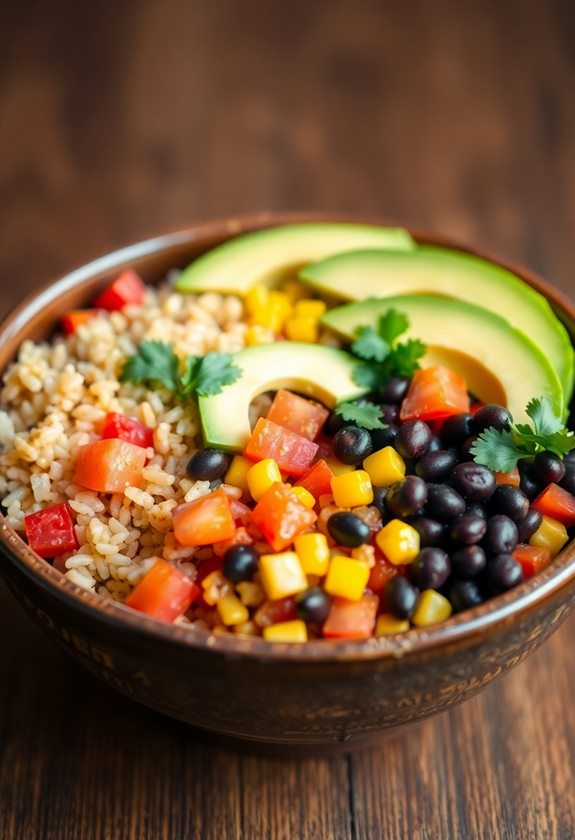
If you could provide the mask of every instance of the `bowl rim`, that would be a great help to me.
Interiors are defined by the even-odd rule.
[[[546,569],[512,590],[497,596],[479,606],[455,615],[443,623],[427,628],[413,628],[401,635],[360,640],[314,640],[303,643],[271,643],[263,639],[216,634],[161,622],[78,586],[66,578],[49,563],[36,555],[0,513],[0,542],[9,558],[18,569],[52,595],[96,619],[189,649],[209,652],[231,658],[247,658],[259,660],[325,663],[403,658],[460,643],[473,643],[515,621],[575,583],[575,540],[568,544]],[[575,306],[566,295],[529,270],[484,251],[445,237],[379,218],[364,215],[302,212],[282,213],[266,212],[197,223],[122,247],[81,266],[40,287],[28,295],[5,316],[0,324],[0,346],[15,338],[22,327],[46,306],[65,292],[130,265],[134,261],[181,246],[199,244],[211,238],[225,239],[250,230],[291,223],[326,222],[347,222],[404,227],[418,242],[440,245],[474,255],[511,271],[544,295],[555,309],[575,323]]]

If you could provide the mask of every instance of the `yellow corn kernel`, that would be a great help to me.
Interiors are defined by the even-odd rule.
[[[259,636],[259,631],[257,625],[252,621],[247,621],[243,623],[238,624],[233,627],[233,631],[238,635],[247,636]]]
[[[345,473],[338,475],[334,475],[331,479],[331,487],[334,498],[335,504],[341,507],[353,507],[361,505],[369,505],[373,500],[373,491],[371,481],[368,473],[363,470],[354,470],[353,472]]]
[[[221,571],[214,571],[208,575],[203,579],[201,584],[204,591],[203,596],[205,602],[212,606],[216,604],[219,600],[230,592],[231,586],[229,582],[223,575]]]
[[[298,301],[295,305],[295,317],[312,318],[319,320],[324,314],[327,308],[326,302],[320,300],[306,299]]]
[[[293,620],[274,624],[268,626],[263,629],[263,636],[267,641],[276,642],[307,642],[307,630],[305,622],[297,619]]]
[[[305,488],[301,486],[295,486],[292,488],[292,492],[305,507],[312,509],[315,505],[316,501],[313,495]]]
[[[410,629],[410,622],[406,619],[400,619],[388,614],[382,614],[377,618],[375,630],[375,636],[378,637],[398,634],[406,632]]]
[[[256,324],[247,327],[244,336],[245,342],[247,346],[255,346],[272,343],[274,342],[275,336],[272,330],[266,327]]]
[[[408,564],[414,561],[420,550],[420,537],[418,531],[410,525],[398,519],[393,519],[382,528],[376,535],[376,541],[378,546],[388,560],[395,565]]]
[[[245,493],[249,492],[247,480],[247,474],[253,465],[253,462],[237,454],[233,458],[224,478],[225,483],[238,487]]]
[[[337,459],[333,458],[333,459],[327,458],[326,463],[334,475],[339,475],[354,471],[356,466],[350,465],[344,464]]]
[[[370,575],[369,567],[364,563],[345,556],[335,555],[331,559],[324,587],[329,594],[342,597],[352,601],[359,601],[362,596]]]
[[[246,478],[249,491],[253,499],[257,502],[274,483],[281,482],[281,474],[277,464],[272,458],[266,458],[252,465],[247,472]]]
[[[285,332],[288,339],[301,342],[316,343],[318,339],[318,318],[297,316],[288,319],[285,323]]]
[[[297,280],[288,280],[282,285],[282,290],[288,297],[290,301],[294,302],[307,297],[309,290]]]
[[[266,306],[269,300],[269,290],[264,284],[254,284],[248,291],[245,297],[245,305],[248,312],[251,313]]]
[[[253,581],[245,581],[238,583],[235,587],[241,601],[246,607],[257,607],[261,605],[265,599],[265,594],[261,584]]]
[[[323,576],[327,573],[330,556],[330,551],[327,540],[326,535],[316,532],[298,535],[295,540],[295,549],[301,563],[302,568],[306,575],[312,575]]]
[[[547,549],[555,556],[561,550],[568,540],[568,534],[564,525],[558,521],[544,515],[540,526],[529,539],[530,545]]]
[[[225,625],[229,626],[242,624],[249,620],[249,612],[244,604],[233,594],[227,594],[218,600],[217,605],[217,610],[220,618]]]
[[[388,487],[404,478],[406,470],[406,465],[401,455],[392,446],[388,446],[375,452],[366,458],[363,462],[363,468],[369,475],[373,485],[383,487]]]
[[[263,586],[267,596],[271,600],[275,600],[304,591],[307,587],[307,580],[298,555],[294,552],[287,552],[260,556],[260,570]]]
[[[452,612],[452,605],[445,597],[435,590],[431,589],[426,589],[419,596],[416,603],[415,610],[411,619],[412,623],[418,627],[423,627],[438,623],[447,620],[450,616]]]
[[[285,292],[279,291],[271,291],[269,294],[269,302],[272,308],[276,311],[283,321],[287,318],[291,316],[293,309],[291,301],[289,297]]]

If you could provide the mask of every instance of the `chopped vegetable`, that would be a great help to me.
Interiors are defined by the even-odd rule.
[[[308,508],[312,509],[315,507],[316,501],[314,497],[304,487],[296,485],[292,487],[292,492],[301,503]]]
[[[532,535],[529,539],[529,544],[538,547],[548,549],[555,557],[568,541],[568,534],[564,525],[556,520],[544,515],[540,526]]]
[[[277,482],[281,482],[281,475],[280,470],[276,462],[271,458],[266,458],[250,466],[246,476],[247,483],[251,496],[257,502],[271,486]]]
[[[531,504],[531,507],[544,515],[562,523],[568,528],[575,524],[575,496],[552,482],[536,498]]]
[[[322,577],[327,573],[330,557],[330,551],[326,536],[318,532],[301,534],[295,538],[295,549],[301,563],[303,570],[306,575],[314,575]]]
[[[373,500],[373,490],[369,476],[367,472],[363,470],[355,470],[334,476],[331,480],[331,488],[334,498],[335,504],[341,507],[352,507],[371,504]]]
[[[276,462],[280,470],[290,475],[300,477],[308,470],[314,459],[318,449],[318,445],[300,435],[288,430],[265,418],[259,418],[253,430],[252,435],[245,450],[245,456],[255,462],[269,457]]]
[[[110,412],[105,416],[102,431],[102,438],[107,439],[120,439],[144,448],[153,447],[154,441],[154,431],[135,419],[115,412]]]
[[[392,447],[389,446],[375,452],[366,458],[363,463],[363,468],[368,474],[373,485],[381,487],[388,487],[399,481],[405,476],[406,468],[405,462],[401,455]]]
[[[76,550],[79,546],[77,541],[72,513],[68,504],[63,502],[44,509],[24,517],[24,524],[29,546],[34,551],[42,558],[51,558],[58,557],[68,552]]]
[[[299,480],[296,485],[305,488],[317,501],[323,495],[331,493],[331,479],[334,474],[324,459],[316,462]]]
[[[416,370],[413,376],[406,396],[401,406],[400,417],[401,422],[417,419],[428,421],[443,419],[454,414],[465,413],[469,411],[470,403],[465,379],[457,373],[442,365],[437,365],[428,368]]]
[[[317,516],[314,512],[301,503],[294,495],[290,486],[280,483],[274,483],[265,493],[258,502],[252,512],[252,520],[260,529],[265,538],[275,551],[281,551],[291,545],[297,536],[315,523]]]
[[[357,601],[361,598],[368,581],[370,572],[367,564],[345,556],[337,555],[331,558],[324,586],[326,591],[333,596],[340,596],[352,601]]]
[[[127,606],[165,622],[171,623],[188,609],[193,601],[197,600],[200,594],[200,587],[188,577],[184,575],[166,561],[158,558],[153,566],[136,586],[125,602]]]
[[[307,579],[298,556],[294,551],[287,551],[282,553],[264,555],[260,556],[260,569],[262,584],[268,598],[276,600],[304,591],[307,587]]]
[[[131,269],[127,269],[120,274],[104,292],[95,299],[94,303],[94,307],[110,311],[122,310],[126,305],[138,305],[143,302],[146,290],[146,286],[136,272]]]
[[[375,629],[375,636],[378,637],[402,634],[410,630],[410,623],[408,619],[401,619],[386,613],[381,615],[377,619]]]
[[[228,496],[220,488],[207,495],[174,508],[172,515],[175,539],[183,546],[196,546],[207,545],[232,538],[237,530],[231,510]]]
[[[525,581],[547,566],[552,561],[552,553],[549,549],[542,547],[534,546],[527,544],[518,544],[513,552],[513,556],[521,565]]]
[[[80,447],[77,454],[74,482],[81,486],[98,492],[109,493],[123,493],[128,486],[139,487],[141,482],[141,475],[145,465],[147,456],[146,450],[141,447],[120,439],[115,438],[97,441]]]
[[[244,494],[250,491],[247,481],[247,474],[253,465],[253,462],[240,455],[234,456],[224,477],[225,484],[236,486],[241,489]]]
[[[520,483],[520,476],[518,468],[514,467],[513,469],[508,472],[495,472],[495,478],[497,485],[508,485],[512,486],[519,487]]]
[[[337,597],[333,599],[329,614],[322,631],[325,638],[357,639],[365,639],[371,637],[375,624],[379,600],[374,594],[366,593],[358,600],[354,601]]]
[[[420,552],[420,536],[418,531],[409,524],[398,519],[393,519],[384,526],[376,535],[376,543],[388,561],[394,565],[402,565],[412,563]]]
[[[286,390],[278,390],[267,415],[267,419],[293,432],[310,440],[315,441],[329,414],[328,410],[320,405]]]
[[[65,335],[72,335],[76,333],[78,327],[87,323],[97,317],[102,316],[102,310],[94,309],[87,309],[83,310],[74,310],[67,313],[61,318],[62,329]]]
[[[427,589],[419,595],[411,620],[416,627],[423,627],[432,625],[444,621],[449,618],[452,612],[452,606],[448,599],[433,589]]]
[[[232,626],[244,623],[249,620],[249,612],[245,605],[233,594],[227,594],[218,600],[217,605],[217,609],[220,619],[225,625]]]
[[[350,402],[343,402],[334,408],[334,413],[341,417],[347,422],[352,423],[361,428],[369,430],[385,428],[385,424],[381,421],[381,410],[379,406],[367,401],[357,402],[354,401]]]
[[[295,620],[273,624],[263,629],[263,636],[266,641],[277,642],[298,642],[302,643],[307,641],[307,628],[305,622],[296,618]]]

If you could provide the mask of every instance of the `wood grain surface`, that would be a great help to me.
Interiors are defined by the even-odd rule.
[[[575,7],[570,0],[462,3],[451,0],[403,3],[372,0],[198,0],[28,3],[0,3],[0,310],[5,311],[27,291],[61,272],[121,244],[195,220],[259,209],[325,209],[374,213],[462,238],[526,263],[573,294],[575,219]],[[0,591],[0,840],[178,840],[182,838],[269,840],[491,838],[521,840],[575,837],[575,677],[572,618],[537,655],[472,701],[364,753],[329,760],[285,761],[236,754],[205,745],[194,732],[121,698],[68,661],[19,610],[3,587]]]

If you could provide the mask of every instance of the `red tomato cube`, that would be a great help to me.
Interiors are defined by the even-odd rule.
[[[42,558],[52,558],[57,557],[67,552],[75,550],[79,547],[75,532],[74,523],[71,510],[66,502],[63,502],[24,517],[24,523],[29,546]]]
[[[289,546],[298,535],[315,523],[317,516],[314,511],[304,506],[293,493],[291,487],[276,481],[263,495],[252,512],[252,520],[259,528],[267,541],[275,551],[281,551]]]
[[[570,493],[556,484],[551,483],[541,492],[531,504],[531,507],[538,511],[543,515],[547,516],[560,522],[568,528],[575,524],[575,497]]]
[[[438,365],[427,368],[416,370],[412,378],[407,395],[403,401],[400,412],[400,422],[416,419],[427,421],[445,418],[453,414],[468,412],[470,403],[465,379],[457,373],[442,365]]]
[[[102,310],[91,308],[93,309],[77,310],[71,311],[62,316],[61,321],[62,329],[65,335],[72,335],[77,331],[78,327],[92,320],[97,317],[101,317],[103,313]]]
[[[297,483],[297,485],[305,488],[317,501],[322,495],[331,494],[331,479],[334,475],[327,463],[323,460],[319,460],[303,476]]]
[[[377,549],[375,563],[370,572],[370,576],[366,587],[378,596],[382,594],[389,580],[398,573],[398,567],[391,564]]]
[[[359,601],[351,601],[338,597],[334,598],[327,618],[323,626],[323,637],[330,638],[365,639],[371,636],[375,627],[377,612],[379,605],[379,599],[375,594],[365,593]]]
[[[279,425],[265,418],[259,418],[255,426],[245,451],[246,457],[254,461],[270,458],[276,461],[281,471],[287,474],[299,477],[310,467],[318,450],[318,446],[310,440]]]
[[[236,528],[228,497],[221,488],[191,502],[180,505],[174,509],[172,513],[175,539],[183,546],[196,546],[207,545],[232,538],[236,532]]]
[[[124,603],[128,606],[160,620],[171,623],[188,609],[192,602],[199,597],[201,590],[198,585],[164,560],[159,558],[128,597]]]
[[[74,482],[79,485],[98,492],[111,493],[123,493],[127,486],[139,487],[141,480],[141,474],[146,462],[146,452],[143,448],[119,439],[106,439],[87,444],[79,449],[77,456]]]
[[[267,419],[287,429],[312,441],[316,439],[328,416],[329,412],[325,407],[286,390],[278,390],[267,415]]]
[[[115,311],[123,309],[126,305],[133,304],[139,305],[143,302],[146,288],[144,283],[136,272],[130,269],[126,269],[112,282],[108,288],[95,299],[94,306],[110,311]]]
[[[552,559],[552,554],[550,550],[541,547],[533,546],[526,544],[518,544],[513,552],[513,556],[522,566],[524,579],[527,580],[550,563]]]
[[[135,419],[115,412],[109,412],[105,417],[102,429],[102,438],[107,439],[120,439],[144,448],[153,447],[154,441],[154,431]]]

